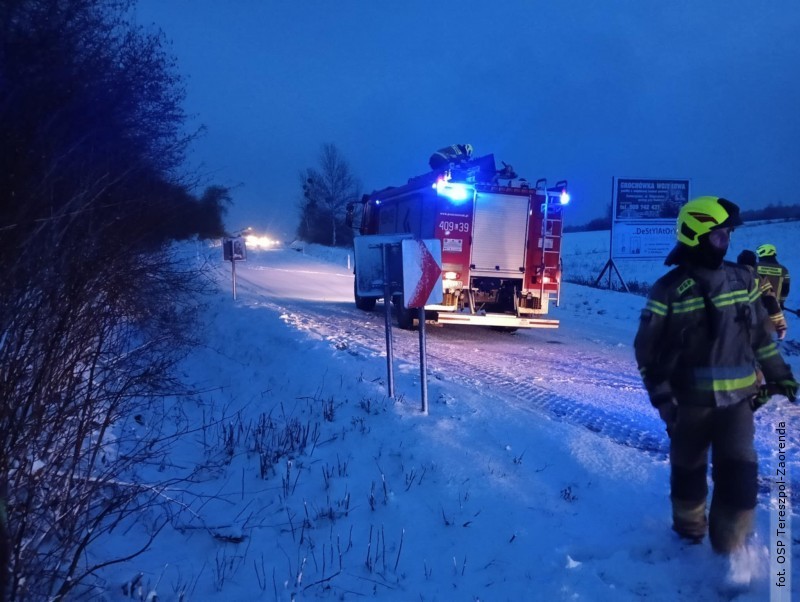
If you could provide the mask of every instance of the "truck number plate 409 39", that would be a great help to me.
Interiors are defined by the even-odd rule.
[[[469,232],[469,222],[440,221],[439,225],[439,229],[443,230],[447,233],[452,232],[460,232],[465,233]]]

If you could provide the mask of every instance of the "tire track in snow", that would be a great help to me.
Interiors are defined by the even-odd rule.
[[[479,366],[470,365],[470,379],[476,380],[496,392],[502,392],[498,397],[512,397],[522,403],[514,405],[521,409],[529,408],[541,411],[553,418],[579,426],[610,439],[616,443],[637,449],[662,459],[666,457],[668,446],[661,432],[644,428],[635,415],[609,411],[597,406],[579,402],[573,398],[555,393],[549,389],[514,378],[510,379],[497,372],[483,369]],[[463,377],[463,366],[455,364],[450,366],[452,373],[458,377]]]
[[[532,382],[531,367],[513,356],[501,352],[502,359],[497,360],[495,352],[469,355],[462,352],[441,339],[429,336],[427,349],[429,373],[440,380],[458,382],[472,387],[489,385],[496,397],[517,399],[517,409],[532,409],[540,411],[555,419],[586,428],[619,444],[635,448],[662,459],[667,456],[668,446],[659,430],[645,427],[640,423],[649,421],[642,411],[623,406],[621,411],[614,412],[555,392]],[[284,308],[285,320],[301,330],[312,331],[328,340],[333,347],[355,353],[377,356],[385,353],[385,341],[372,338],[377,334],[383,335],[383,323],[373,323],[378,314],[361,314],[362,320],[354,320],[353,314],[339,315],[332,321],[329,313],[324,315],[316,313],[312,307],[304,307],[302,313]],[[591,368],[604,363],[603,359],[583,352],[572,371],[574,379],[583,379],[595,386],[617,391],[621,385],[632,388],[633,384],[619,373],[600,368]],[[418,357],[418,333],[394,329],[393,345],[396,362],[413,365],[409,358]],[[492,345],[492,336],[503,344],[502,333],[489,331],[480,343]],[[661,423],[649,420],[657,428]],[[365,332],[365,320],[369,327]]]

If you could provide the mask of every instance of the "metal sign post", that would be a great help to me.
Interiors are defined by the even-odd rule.
[[[237,299],[236,290],[236,270],[235,268],[236,262],[235,260],[231,260],[232,285],[232,289],[233,299],[235,300]]]
[[[389,245],[383,244],[381,247],[383,263],[384,281],[384,307],[385,329],[387,357],[387,371],[388,393],[390,398],[394,399],[393,350],[391,310],[391,290],[389,274]]]
[[[425,305],[441,303],[443,298],[441,256],[441,241],[435,240],[402,240],[404,306],[408,308],[418,308],[421,394],[422,400],[422,412],[427,415],[428,411],[427,381]]]
[[[428,415],[427,379],[426,360],[426,342],[425,311],[424,307],[418,307],[419,333],[420,367],[421,391],[421,410],[423,414]]]
[[[223,239],[223,261],[231,261],[232,279],[232,289],[233,299],[236,300],[236,270],[235,266],[237,261],[246,261],[246,246],[244,238],[240,237]]]
[[[356,237],[354,241],[355,259],[355,292],[358,297],[367,298],[384,298],[385,333],[386,337],[388,394],[390,398],[394,398],[393,347],[391,305],[392,297],[402,292],[400,277],[402,266],[400,262],[400,242],[411,235],[371,235]]]
[[[388,393],[390,398],[395,398],[393,364],[393,345],[391,307],[392,297],[402,295],[404,308],[418,308],[421,382],[422,390],[422,412],[428,414],[426,363],[425,305],[442,303],[441,241],[437,240],[413,240],[409,234],[397,235],[373,235],[356,237],[354,242],[355,256],[355,291],[357,298],[376,298],[383,297],[387,356]]]

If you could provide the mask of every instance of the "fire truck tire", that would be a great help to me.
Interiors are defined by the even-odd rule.
[[[363,297],[358,295],[356,288],[356,284],[354,281],[354,296],[356,307],[361,310],[369,312],[373,311],[375,307],[377,299],[373,297]]]
[[[414,330],[414,315],[417,310],[405,308],[402,297],[396,298],[394,303],[397,317],[398,327],[404,330]]]

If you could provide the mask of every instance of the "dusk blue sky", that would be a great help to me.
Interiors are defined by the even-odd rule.
[[[430,153],[453,143],[472,143],[477,155],[492,153],[527,179],[568,180],[573,199],[565,220],[575,225],[603,215],[611,198],[612,176],[692,179],[692,194],[725,196],[747,208],[800,202],[800,4],[795,0],[498,0],[488,1],[268,0],[138,0],[137,19],[165,31],[187,84],[186,111],[193,116],[189,126],[206,125],[206,134],[194,144],[190,165],[199,166],[207,181],[233,187],[234,204],[226,219],[230,231],[250,225],[288,239],[295,233],[301,192],[297,174],[306,167],[315,166],[322,143],[336,144],[367,191],[404,183],[411,176],[427,172]]]

